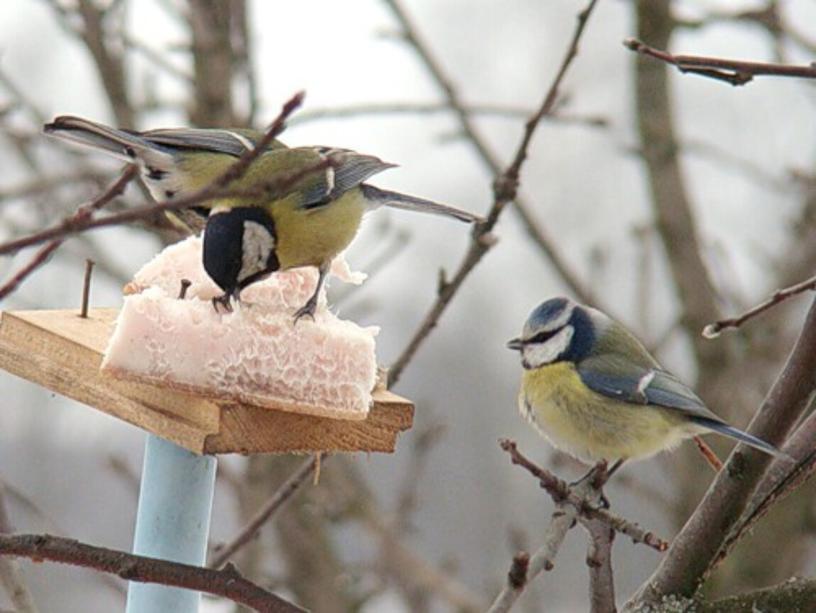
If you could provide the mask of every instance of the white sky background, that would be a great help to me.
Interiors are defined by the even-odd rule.
[[[499,586],[509,565],[508,527],[522,527],[532,539],[547,523],[552,505],[521,470],[511,467],[495,440],[512,436],[534,457],[544,462],[549,450],[515,412],[518,359],[503,347],[537,303],[564,290],[508,209],[496,231],[501,240],[476,269],[395,390],[417,401],[417,427],[439,420],[448,425],[443,443],[434,451],[420,490],[421,504],[411,545],[433,560],[455,557],[463,580],[479,591]],[[598,7],[564,88],[570,113],[601,115],[611,120],[608,130],[546,123],[538,130],[521,184],[539,219],[571,265],[634,328],[658,338],[676,317],[660,251],[654,258],[652,300],[644,321],[634,303],[639,251],[632,230],[650,220],[643,171],[635,157],[624,152],[635,144],[631,90],[633,56],[620,43],[634,28],[629,2],[604,0]],[[306,109],[371,102],[436,102],[442,98],[409,47],[385,35],[396,30],[388,11],[376,0],[339,1],[255,2],[253,27],[264,122],[274,117],[281,103],[299,89],[307,90]],[[118,453],[138,470],[143,435],[135,429],[2,374],[0,388],[6,400],[0,411],[0,476],[30,496],[70,536],[128,549],[135,506],[134,494],[107,468],[106,457]],[[410,0],[405,5],[467,102],[535,107],[561,60],[581,1]],[[716,144],[781,178],[788,169],[813,169],[815,90],[792,80],[761,78],[741,89],[692,76],[673,76],[676,116],[683,138]],[[490,205],[490,178],[469,146],[458,137],[452,117],[438,116],[363,117],[295,125],[283,137],[289,145],[324,144],[356,149],[401,164],[372,182],[484,213]],[[784,247],[788,221],[796,214],[799,199],[793,190],[776,190],[705,157],[689,154],[684,161],[699,226],[718,281],[750,302],[766,294],[767,270]],[[374,212],[347,256],[353,266],[364,264],[380,245],[383,221],[411,232],[411,243],[384,270],[340,305],[340,313],[383,328],[377,344],[381,363],[390,363],[404,346],[434,297],[438,267],[454,270],[466,248],[469,229],[454,222],[405,213]],[[112,121],[85,49],[63,32],[43,2],[16,0],[0,3],[0,66],[48,116],[67,113]],[[48,604],[82,603],[84,611],[110,611],[110,592],[79,570],[40,565],[28,574],[43,610],[59,610]],[[673,51],[772,60],[766,37],[757,28],[719,26],[678,35]],[[78,302],[83,259],[77,258],[38,272],[5,306],[68,307]],[[556,570],[539,583],[550,604],[583,603],[586,586],[583,533],[571,533]],[[131,2],[131,35],[158,50],[183,41],[184,32],[151,1]],[[97,233],[98,244],[115,252],[117,265],[131,274],[155,252],[156,243],[121,229]],[[364,465],[386,506],[391,501],[412,447],[410,433],[402,438],[395,456],[372,456]],[[615,550],[617,590],[623,598],[658,560],[656,554],[618,539]],[[481,119],[478,126],[507,160],[521,136],[521,120]],[[658,514],[612,488],[610,496],[619,511],[665,533]],[[234,531],[233,503],[220,491],[212,534],[221,539]],[[802,1],[786,3],[801,29],[816,38],[814,3]],[[92,296],[96,305],[118,305],[119,286],[98,276]],[[675,341],[661,358],[685,377],[692,378],[681,343]],[[13,501],[12,514],[22,530],[54,530]],[[182,124],[185,113],[181,109],[147,115],[143,128]],[[2,152],[0,186],[13,185],[25,178]],[[184,93],[172,77],[162,77],[156,89],[166,100],[182,100]],[[653,480],[670,478],[648,463],[626,469]],[[717,2],[680,2],[684,14],[697,15]],[[368,549],[352,534],[342,546],[353,556]],[[592,269],[592,250],[603,253],[604,266]]]

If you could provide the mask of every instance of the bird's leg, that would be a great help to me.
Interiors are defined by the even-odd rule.
[[[598,481],[598,476],[606,474],[607,468],[607,460],[601,460],[594,465],[583,475],[578,480],[568,483],[572,487],[577,487],[588,481],[592,480],[592,486],[595,487]]]
[[[577,481],[570,483],[570,487],[577,487],[585,483],[589,483],[592,488],[598,491],[601,508],[609,509],[610,504],[602,489],[611,476],[618,470],[625,460],[621,457],[609,467],[606,460],[601,460],[597,463],[584,475]]]
[[[308,316],[314,320],[314,315],[317,305],[319,293],[329,270],[330,262],[321,264],[318,268],[319,275],[314,293],[312,295],[304,305],[296,311],[294,318],[295,325],[301,317]]]
[[[232,296],[230,292],[226,292],[219,296],[212,298],[212,303],[213,307],[218,314],[219,312],[219,306],[223,308],[226,313],[232,312],[233,308],[231,302]]]
[[[624,458],[620,458],[615,461],[611,467],[606,471],[605,481],[608,481],[619,468],[621,467],[625,460]]]

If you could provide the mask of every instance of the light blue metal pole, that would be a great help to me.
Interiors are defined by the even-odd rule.
[[[151,434],[146,442],[133,549],[136,554],[202,566],[205,561],[215,479],[216,459],[211,456],[199,456],[166,440]],[[131,582],[128,590],[127,613],[197,613],[201,593],[184,589],[137,582]]]

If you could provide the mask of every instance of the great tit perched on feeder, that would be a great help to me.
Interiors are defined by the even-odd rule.
[[[587,464],[604,461],[612,463],[611,473],[624,461],[642,459],[672,448],[687,438],[712,431],[747,444],[769,454],[786,456],[771,444],[729,425],[708,409],[700,398],[687,386],[660,366],[636,337],[623,326],[601,312],[563,297],[546,300],[534,309],[525,323],[521,336],[508,342],[508,348],[519,351],[524,370],[518,401],[521,414],[557,448]]]
[[[364,182],[372,176],[394,166],[373,156],[330,147],[288,147],[275,140],[270,147],[252,163],[242,177],[230,184],[237,192],[257,190],[258,194],[223,197],[201,203],[209,211],[203,241],[203,265],[209,276],[225,292],[212,303],[228,310],[244,288],[276,271],[306,266],[316,266],[320,274],[314,293],[295,315],[295,320],[314,313],[319,292],[333,258],[351,243],[367,210],[384,206],[437,214],[472,223],[481,220],[478,216],[447,205],[378,188]],[[61,116],[44,126],[45,133],[97,149],[139,166],[142,179],[155,199],[160,202],[188,195],[206,186],[221,175],[262,138],[263,133],[245,129],[162,129],[139,132],[117,129],[74,116]],[[273,189],[273,180],[316,167],[285,189]]]

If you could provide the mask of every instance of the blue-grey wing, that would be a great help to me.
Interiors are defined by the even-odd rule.
[[[720,420],[707,409],[703,402],[692,390],[673,375],[659,368],[651,368],[628,362],[624,357],[612,355],[601,358],[588,358],[578,364],[577,371],[584,384],[594,391],[609,397],[636,404],[649,404],[675,409],[702,417]]]
[[[361,154],[350,150],[323,147],[313,148],[319,158],[331,160],[331,169],[323,175],[319,181],[314,181],[304,192],[303,208],[316,208],[327,204],[351,189],[359,185],[372,176],[394,166],[374,156]]]
[[[731,426],[709,410],[691,389],[671,374],[658,367],[652,367],[637,364],[618,354],[606,354],[600,357],[584,359],[577,367],[577,371],[584,384],[594,391],[605,396],[636,404],[653,405],[676,410],[688,416],[690,420],[699,425],[757,448],[767,453],[777,456],[789,457],[767,442]]]

